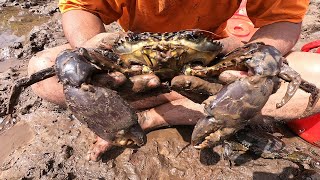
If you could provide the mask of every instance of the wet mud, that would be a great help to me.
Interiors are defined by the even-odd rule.
[[[66,43],[66,39],[63,35],[60,21],[61,17],[55,6],[57,1],[0,1],[1,13],[13,7],[17,9],[17,15],[13,15],[18,22],[20,12],[26,12],[32,18],[44,18],[40,21],[35,21],[26,32],[17,32],[6,24],[0,23],[0,27],[7,30],[0,30],[0,179],[260,179],[320,179],[320,172],[314,171],[309,165],[303,165],[286,160],[278,159],[264,159],[251,153],[246,153],[242,155],[233,163],[223,159],[221,146],[201,151],[196,150],[189,144],[193,126],[182,126],[159,129],[148,133],[146,145],[138,149],[130,149],[114,148],[104,154],[100,162],[86,161],[87,153],[94,141],[95,135],[71,115],[67,110],[45,101],[35,95],[30,88],[26,89],[21,96],[13,117],[3,116],[5,111],[11,86],[14,81],[27,75],[27,64],[30,57],[41,50]],[[301,151],[319,157],[320,149],[307,143],[288,130],[285,124],[278,120],[267,118],[264,127],[285,142],[287,149]],[[313,0],[303,26],[303,33],[299,42],[296,47],[297,50],[306,42],[319,39],[319,14],[320,2]],[[107,26],[108,31],[117,31],[121,29],[114,23],[112,26]],[[4,23],[8,23],[10,18],[0,20]]]
[[[312,41],[319,40],[320,38],[320,12],[319,14],[320,1],[314,0],[312,0],[309,6],[309,10],[306,14],[302,23],[302,32],[300,36],[300,39],[293,50],[295,51],[299,51],[303,45]],[[314,49],[310,51],[314,53],[316,49]]]

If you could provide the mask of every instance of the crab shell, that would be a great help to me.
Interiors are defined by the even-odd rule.
[[[204,66],[206,66],[211,63],[222,50],[222,44],[217,41],[213,40],[213,34],[209,32],[200,30],[191,30],[187,31],[183,31],[166,33],[128,33],[126,37],[118,40],[113,47],[112,51],[118,55],[119,55],[121,66],[128,68],[133,65],[142,65],[143,67],[142,73],[154,73],[163,79],[172,78],[176,75],[181,73],[184,65],[192,63],[199,63]]]

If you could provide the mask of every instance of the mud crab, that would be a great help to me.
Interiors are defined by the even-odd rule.
[[[130,77],[136,77],[142,74],[155,74],[162,80],[172,79],[175,75],[179,74],[184,65],[194,61],[201,62],[205,65],[209,64],[217,55],[222,50],[222,45],[217,41],[212,40],[211,35],[204,31],[182,31],[178,32],[161,34],[159,33],[129,33],[124,37],[119,39],[111,49],[92,49],[78,48],[74,50],[67,50],[60,53],[57,58],[54,66],[43,70],[33,74],[28,78],[24,78],[17,81],[13,87],[9,101],[7,113],[12,114],[14,105],[22,90],[26,87],[55,75],[57,75],[59,80],[63,85],[64,92],[68,109],[74,114],[77,119],[86,124],[94,132],[103,139],[111,141],[115,145],[120,146],[143,145],[146,141],[146,137],[138,123],[135,112],[126,101],[121,97],[115,89],[124,84],[132,84],[132,79],[126,79]],[[123,78],[123,82],[115,86],[99,75],[111,72],[119,72],[126,76]],[[144,87],[140,88],[130,87],[133,92],[142,92],[148,89]],[[141,81],[145,81],[145,79],[135,78]]]
[[[228,136],[232,134],[245,125],[248,120],[261,110],[271,94],[277,90],[280,78],[290,82],[287,94],[277,106],[281,107],[288,101],[299,87],[307,92],[311,93],[310,102],[306,110],[308,114],[317,101],[319,90],[312,84],[302,80],[298,74],[283,62],[284,59],[274,47],[259,43],[253,43],[237,49],[218,60],[218,56],[224,46],[214,39],[212,33],[200,30],[189,30],[170,33],[129,33],[123,38],[118,39],[111,49],[89,49],[79,48],[75,50],[68,50],[60,53],[54,66],[32,75],[17,82],[13,89],[8,108],[8,113],[12,112],[17,98],[23,88],[56,74],[63,85],[68,107],[79,120],[87,124],[89,128],[102,138],[123,146],[130,144],[144,145],[145,141],[145,136],[137,122],[137,118],[131,107],[116,91],[129,81],[127,78],[150,74],[158,76],[161,82],[171,81],[170,87],[188,96],[191,92],[198,92],[210,97],[205,101],[208,117],[199,121],[193,133],[192,140],[196,148],[203,148],[213,145]],[[253,76],[236,80],[222,89],[223,85],[212,81],[223,71],[228,69],[249,70]],[[104,79],[97,80],[97,75],[101,73],[111,73],[120,72],[126,77],[122,84],[116,87],[98,84]],[[142,92],[148,90],[142,87],[134,92]],[[181,78],[180,74],[191,75],[186,78]]]
[[[284,142],[280,138],[275,136],[271,133],[267,132],[256,132],[256,127],[254,130],[250,127],[246,127],[239,131],[233,136],[228,140],[223,143],[224,151],[223,156],[225,160],[235,161],[244,152],[250,152],[260,157],[267,159],[283,159],[287,160],[303,165],[309,165],[313,169],[320,171],[320,161],[319,157],[312,155],[306,153],[298,150],[290,150],[286,147]]]

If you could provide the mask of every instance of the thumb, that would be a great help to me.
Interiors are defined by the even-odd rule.
[[[227,71],[222,72],[219,76],[219,80],[227,84],[229,84],[241,78],[247,77],[248,75],[248,73],[244,71],[227,70]]]

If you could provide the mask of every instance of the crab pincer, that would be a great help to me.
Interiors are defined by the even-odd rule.
[[[135,112],[125,100],[113,89],[127,81],[126,77],[119,77],[120,81],[116,83],[114,82],[109,83],[110,77],[108,80],[101,78],[107,76],[100,76],[99,73],[122,71],[116,63],[118,56],[110,51],[88,50],[83,48],[79,48],[74,50],[66,50],[60,53],[57,58],[54,66],[48,68],[33,74],[30,77],[19,79],[12,89],[8,107],[7,113],[11,114],[19,96],[22,91],[26,87],[50,77],[56,75],[62,85],[68,108],[79,121],[87,125],[89,129],[105,140],[108,140],[112,145],[126,147],[143,146],[146,142],[146,138],[145,134],[138,123],[138,118]],[[101,84],[98,82],[105,82]]]
[[[263,43],[252,43],[236,49],[228,54],[217,64],[213,66],[203,68],[199,70],[190,68],[188,73],[198,76],[211,76],[219,74],[219,71],[235,68],[235,64],[241,70],[247,70],[250,76],[236,80],[219,91],[217,95],[209,97],[204,103],[207,117],[197,122],[192,135],[192,142],[197,149],[212,147],[232,135],[246,125],[248,121],[260,112],[271,94],[277,91],[280,85],[280,78],[289,82],[286,94],[276,106],[278,108],[284,106],[293,96],[299,87],[306,92],[311,94],[308,105],[302,116],[309,115],[311,111],[319,99],[319,89],[313,84],[302,79],[298,73],[286,64],[286,60],[282,57],[280,52],[272,46],[266,45]]]
[[[252,118],[259,113],[271,94],[273,93],[273,89],[278,83],[276,78],[262,78],[250,77],[248,78],[244,78],[225,87],[214,97],[210,97],[204,102],[205,106],[205,112],[207,113],[207,117],[200,119],[196,125],[192,134],[192,143],[196,149],[201,149],[213,146],[232,135],[236,132],[244,127],[248,122]]]
[[[138,123],[138,118],[135,112],[125,100],[115,91],[105,87],[93,86],[90,82],[90,78],[92,78],[92,74],[100,71],[96,66],[97,65],[91,63],[92,61],[84,48],[79,51],[65,51],[60,54],[57,59],[55,68],[59,79],[63,84],[63,88],[68,108],[78,120],[87,125],[89,129],[105,140],[110,141],[113,145],[120,146],[129,146],[136,145],[141,146],[146,143],[146,138],[145,134]]]

